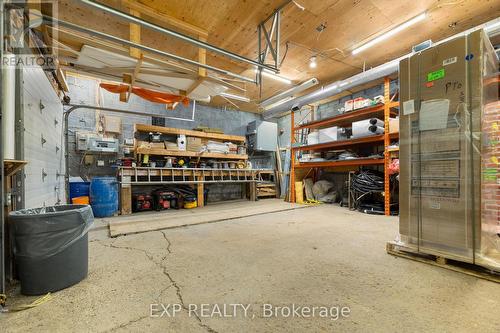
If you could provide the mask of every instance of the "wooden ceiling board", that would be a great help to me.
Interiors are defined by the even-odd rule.
[[[306,9],[304,11],[291,2],[283,9],[281,21],[281,57],[285,52],[285,44],[289,41],[289,48],[281,69],[281,75],[293,80],[295,84],[313,77],[319,78],[321,85],[359,73],[363,67],[370,68],[410,52],[411,46],[428,39],[437,41],[500,16],[500,0],[354,0],[295,0]],[[165,13],[185,22],[207,30],[209,43],[253,59],[257,58],[257,24],[272,13],[274,9],[283,4],[285,0],[213,0],[207,1],[193,0],[173,1],[151,0],[139,0],[138,2],[159,12]],[[91,9],[75,0],[61,0],[59,4],[59,18],[93,29],[105,32],[123,38],[128,38],[129,23],[119,18]],[[197,61],[197,48],[185,42],[142,28],[142,44]],[[421,13],[429,9],[429,16],[426,20],[355,56],[351,55],[352,49],[390,29]],[[263,87],[245,83],[234,83],[248,90],[243,94],[255,101],[267,98],[281,91],[288,90],[290,86],[264,77]],[[207,64],[252,77],[254,71],[251,66],[212,52],[207,52]],[[59,38],[75,49],[80,46],[70,34],[63,34]],[[103,3],[123,10],[122,0],[97,0]],[[185,34],[194,35],[146,16],[148,21],[174,29]],[[318,66],[315,70],[308,67],[309,57],[317,55]],[[211,104],[231,106],[224,98],[214,98]],[[256,104],[231,101],[245,109],[253,109]],[[327,27],[321,33],[315,29],[322,23]],[[456,26],[451,28],[447,26],[455,22]],[[71,57],[67,51],[64,56]]]

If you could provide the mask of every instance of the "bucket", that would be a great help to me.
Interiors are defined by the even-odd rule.
[[[94,177],[91,182],[90,187],[90,202],[95,217],[108,217],[113,216],[118,209],[118,183],[115,177]]]
[[[90,199],[89,201],[89,196],[79,196],[81,197],[76,197],[72,198],[72,204],[85,205],[89,205]]]
[[[89,196],[89,192],[90,182],[84,182],[80,181],[82,182],[70,182],[69,185],[69,199],[71,200],[76,197]]]

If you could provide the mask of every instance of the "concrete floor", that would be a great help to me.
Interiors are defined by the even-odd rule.
[[[16,313],[0,314],[0,332],[69,332],[143,331],[164,332],[345,332],[411,331],[500,332],[500,285],[429,265],[390,256],[385,253],[385,242],[394,239],[397,233],[397,218],[366,215],[335,206],[323,205],[309,208],[250,217],[234,220],[138,234],[111,239],[104,235],[102,229],[91,233],[90,254],[90,269],[88,278],[75,286],[53,294],[52,300],[36,308]],[[335,320],[328,318],[264,318],[262,304],[290,307],[293,303],[300,306],[346,306],[350,308],[350,316]],[[251,304],[246,318],[241,310],[235,318],[210,318],[189,316],[188,307],[192,304]],[[150,317],[150,303],[181,304],[186,308],[173,317]],[[28,303],[35,298],[19,296],[17,289],[10,296],[11,305]]]

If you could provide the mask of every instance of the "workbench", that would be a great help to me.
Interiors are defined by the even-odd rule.
[[[127,215],[132,213],[132,186],[162,185],[181,184],[188,184],[196,187],[198,207],[204,207],[204,184],[217,183],[238,183],[246,185],[249,200],[254,201],[258,200],[257,186],[264,184],[271,184],[268,175],[275,174],[275,170],[265,169],[222,169],[200,168],[169,168],[135,167],[118,167],[118,178],[120,186],[121,210],[121,215]]]

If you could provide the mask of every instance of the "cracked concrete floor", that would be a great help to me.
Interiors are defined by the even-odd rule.
[[[0,332],[105,332],[109,331],[126,332],[235,332],[408,331],[500,332],[500,285],[436,267],[390,256],[385,253],[385,241],[394,239],[397,232],[397,218],[365,215],[334,206],[323,206],[263,215],[216,223],[132,235],[111,239],[99,233],[91,234],[89,277],[79,284],[54,294],[51,301],[35,308],[17,313],[0,314]],[[149,316],[150,303],[176,304],[224,304],[237,303],[250,304],[251,316],[231,318],[201,318],[188,315],[188,311],[182,310],[174,317],[153,318]],[[303,305],[348,306],[351,312],[349,317],[335,320],[324,318],[263,318],[261,308],[264,303],[276,305]],[[28,303],[35,298],[19,296],[16,289],[9,299],[13,305]]]

